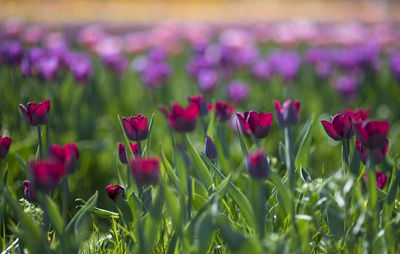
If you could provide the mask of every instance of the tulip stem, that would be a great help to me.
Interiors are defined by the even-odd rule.
[[[38,137],[39,153],[39,158],[42,159],[43,157],[43,152],[42,148],[43,150],[42,143],[41,130],[40,126],[37,126],[38,133]]]
[[[187,179],[187,184],[188,200],[187,214],[186,218],[187,216],[187,221],[190,221],[191,217],[191,213],[192,199],[192,180],[188,174]]]
[[[378,229],[378,222],[377,224],[379,213],[376,208],[377,208],[377,196],[376,183],[375,168],[375,164],[373,156],[373,151],[368,151],[367,160],[367,178],[368,200],[368,207],[371,213],[370,213],[372,224],[370,224],[372,228],[368,231],[371,241],[374,239],[377,233]]]
[[[49,130],[49,124],[47,121],[46,126],[46,138],[45,149],[46,153],[48,153],[48,149],[50,142],[50,140],[49,135],[50,137]]]
[[[68,180],[66,176],[65,179],[63,181],[63,193],[62,210],[62,214],[63,220],[65,223],[67,218],[67,214],[68,196]]]
[[[204,116],[200,116],[200,120],[203,128],[204,136],[208,135],[207,134],[207,128],[206,124],[204,120]]]
[[[343,167],[343,172],[346,173],[346,168],[349,164],[348,157],[348,143],[349,143],[348,139],[342,139],[342,151]]]
[[[138,142],[137,140],[138,148],[138,154],[139,158],[142,157],[142,153],[141,142],[140,139]]]
[[[126,171],[127,183],[127,188],[129,189],[131,185],[131,181],[130,170],[129,161],[126,167]]]

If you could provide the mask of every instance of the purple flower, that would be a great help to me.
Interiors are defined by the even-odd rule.
[[[0,46],[0,59],[5,63],[11,66],[19,65],[22,59],[24,51],[22,46],[20,42],[12,41],[5,41],[7,42],[3,42]]]
[[[253,75],[256,79],[263,80],[267,80],[272,76],[273,70],[272,66],[271,66],[270,62],[265,59],[261,59],[254,64],[253,65],[251,70]]]
[[[124,73],[128,66],[128,62],[127,59],[121,54],[117,53],[115,54],[105,54],[100,56],[103,61],[108,68],[120,74]]]
[[[293,82],[299,71],[300,67],[300,58],[297,52],[293,51],[274,51],[268,58],[275,72],[284,79],[285,82],[289,83]]]
[[[200,90],[207,92],[208,92],[212,91],[217,84],[219,80],[218,73],[210,69],[206,69],[204,70],[203,70],[198,73],[197,80]]]
[[[52,55],[48,55],[43,57],[42,57],[37,61],[36,65],[39,73],[42,78],[47,81],[50,81],[55,79],[57,75],[57,73],[59,69],[59,58],[56,56]]]
[[[244,99],[248,96],[249,92],[249,89],[247,85],[246,84],[239,81],[234,81],[228,85],[227,91],[229,98],[230,98],[235,101],[240,101]]]
[[[92,74],[92,64],[90,60],[86,55],[78,53],[70,53],[66,58],[66,63],[74,77],[74,78],[77,82],[86,83],[90,78]]]
[[[399,79],[400,81],[400,51],[395,51],[391,53],[388,58],[388,63],[392,73],[398,81]]]
[[[335,87],[338,91],[343,97],[350,98],[356,96],[358,88],[358,82],[355,77],[349,76],[341,76],[336,80]]]

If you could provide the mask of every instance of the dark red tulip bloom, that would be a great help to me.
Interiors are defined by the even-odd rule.
[[[217,150],[215,145],[211,138],[208,136],[206,136],[205,141],[205,148],[204,148],[206,156],[210,159],[215,159],[217,156]]]
[[[270,168],[269,163],[266,157],[265,150],[261,149],[257,151],[258,152],[248,154],[247,159],[247,166],[248,172],[250,176],[256,179],[264,179],[268,177],[270,170]]]
[[[187,108],[184,108],[179,105],[175,103],[172,106],[172,111],[170,114],[165,107],[161,106],[160,109],[164,114],[168,121],[171,128],[174,130],[178,132],[187,132],[192,131],[196,128],[197,119],[199,115],[199,110],[198,106],[194,104],[190,104]]]
[[[387,137],[390,126],[389,122],[385,121],[365,121],[363,122],[357,123],[356,128],[357,126],[357,132],[359,140],[366,149],[372,150],[376,150],[383,149],[387,142]]]
[[[54,145],[49,146],[48,153],[48,157],[49,159],[57,161],[61,163],[64,163],[69,173],[73,173],[76,169],[79,156],[79,151],[77,145],[74,143],[69,143],[64,146],[61,146],[57,144],[52,144]]]
[[[121,186],[117,184],[113,185],[112,184],[108,186],[107,185],[106,190],[108,195],[111,200],[112,198],[113,202],[121,192],[122,198],[125,198],[125,189]]]
[[[23,180],[24,192],[24,196],[27,201],[31,202],[36,201],[36,194],[30,181],[29,180],[25,180],[24,182]]]
[[[159,160],[156,158],[139,158],[135,159],[131,159],[130,162],[130,166],[135,180],[138,185],[152,184],[157,182],[160,173],[160,169]]]
[[[26,108],[23,104],[19,104],[19,107],[25,118],[28,123],[33,126],[42,125],[47,123],[50,109],[50,101],[51,100],[47,99],[41,103],[29,102]]]
[[[121,162],[121,163],[126,164],[128,163],[128,158],[127,160],[125,145],[118,143],[118,148],[119,158]],[[138,147],[138,143],[132,144],[133,143],[129,143],[129,145],[135,157],[138,157],[139,153]]]
[[[243,116],[239,113],[237,113],[237,116],[243,133],[248,136],[251,132],[254,136],[256,138],[263,138],[267,136],[271,128],[271,126],[273,122],[273,118],[272,113],[268,113],[264,112],[264,111],[259,114],[254,111],[249,111],[251,112],[245,112]]]
[[[194,104],[198,106],[199,110],[199,114],[200,116],[204,116],[208,114],[209,110],[208,106],[205,100],[203,95],[201,94],[197,95],[192,96],[194,97],[188,97],[188,100],[189,104]]]
[[[51,190],[57,187],[61,180],[67,173],[67,169],[64,163],[59,162],[55,160],[42,160],[40,161],[31,161],[30,164],[31,175],[32,175],[34,187],[35,188],[41,189],[46,191]]]
[[[342,115],[349,114],[353,122],[358,122],[362,120],[363,121],[367,119],[369,115],[369,109],[359,109],[353,110],[349,109],[345,109],[342,113]]]
[[[350,138],[354,135],[353,123],[350,114],[338,114],[333,117],[332,116],[330,122],[323,120],[321,122],[325,130],[330,137],[335,140],[349,139]]]
[[[127,118],[122,117],[122,121],[124,129],[125,132],[128,138],[135,141],[140,141],[146,139],[148,135],[148,131],[149,127],[148,122],[148,118],[140,114],[136,115],[138,116],[133,116],[127,119]]]
[[[8,153],[9,151],[10,146],[12,141],[12,139],[8,137],[3,137],[3,139],[0,135],[0,160],[4,159]]]
[[[373,162],[376,164],[380,164],[384,159],[388,150],[389,142],[387,138],[386,140],[386,144],[383,149],[378,149],[370,151],[370,155],[373,156]],[[368,152],[367,151],[361,143],[357,140],[355,140],[356,149],[357,149],[359,156],[360,160],[365,164],[366,164],[368,156]]]
[[[221,122],[226,121],[230,119],[233,113],[234,107],[235,107],[233,103],[233,105],[229,105],[224,101],[216,101],[215,106],[216,116]]]
[[[382,171],[378,170],[377,170],[375,174],[377,187],[380,189],[383,189],[385,186],[387,182],[387,175],[382,173]],[[365,175],[363,176],[365,180],[368,180],[367,174],[363,174]],[[366,183],[362,182],[363,188],[365,188],[365,184]]]
[[[285,126],[292,125],[296,125],[300,116],[300,110],[301,106],[300,102],[296,101],[294,101],[290,99],[291,100],[286,100],[282,105],[276,100],[274,100],[278,122],[281,128],[284,128]]]

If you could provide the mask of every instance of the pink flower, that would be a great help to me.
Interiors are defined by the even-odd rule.
[[[26,108],[23,104],[19,104],[19,107],[25,118],[28,123],[33,126],[42,125],[47,123],[50,109],[50,101],[51,100],[47,99],[41,103],[29,102]]]

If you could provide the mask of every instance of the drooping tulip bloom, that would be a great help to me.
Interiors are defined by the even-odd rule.
[[[57,144],[54,144],[48,147],[48,158],[59,162],[64,164],[68,171],[68,173],[73,173],[76,169],[79,156],[79,151],[77,145],[74,143],[69,143],[64,146],[61,146]]]
[[[61,180],[67,173],[67,169],[64,163],[59,162],[55,160],[42,160],[38,161],[30,161],[30,168],[33,181],[34,188],[40,189],[46,191],[52,190],[57,187]]]
[[[376,150],[383,149],[387,143],[387,137],[390,126],[389,122],[385,121],[365,121],[356,124],[357,130],[358,138],[361,143],[366,149],[371,150]]]
[[[121,162],[121,163],[126,164],[128,163],[128,161],[126,153],[125,145],[118,143],[118,150],[119,158]],[[138,157],[139,153],[138,147],[138,143],[132,144],[133,143],[129,143],[129,145],[135,157]]]
[[[3,137],[3,139],[0,135],[0,160],[4,159],[8,153],[12,140],[11,138],[7,137]]]
[[[106,190],[108,195],[111,200],[112,198],[113,202],[121,192],[122,198],[125,198],[125,191],[124,187],[121,186],[117,184],[113,185],[112,184],[108,186],[107,185]]]
[[[184,108],[179,105],[175,103],[172,106],[172,111],[170,114],[165,107],[161,106],[160,109],[164,114],[169,124],[172,129],[178,132],[189,132],[194,130],[196,126],[198,115],[199,117],[199,110],[198,106],[194,104],[190,104],[188,107]]]
[[[325,130],[330,137],[335,140],[340,140],[347,139],[351,138],[354,134],[353,123],[350,114],[336,114],[335,116],[331,118],[330,122],[323,120],[321,122]]]
[[[188,97],[188,100],[189,104],[194,104],[198,106],[199,110],[199,114],[200,116],[204,116],[208,114],[209,109],[204,97],[202,94],[197,94],[199,95],[195,95],[192,97]]]
[[[128,138],[135,141],[140,141],[146,139],[148,135],[148,131],[149,127],[148,122],[148,118],[140,114],[136,115],[138,116],[132,116],[129,118],[122,117],[122,121],[124,130]]]
[[[24,192],[24,196],[27,201],[32,202],[36,200],[36,194],[30,181],[29,180],[25,180],[24,182],[23,180]]]
[[[33,126],[42,125],[47,123],[50,110],[50,101],[51,100],[47,99],[46,100],[40,103],[33,102],[29,102],[26,108],[23,104],[19,104],[19,107],[25,118],[28,123]]]
[[[247,166],[248,172],[250,176],[256,179],[263,179],[267,178],[270,172],[270,168],[269,163],[266,157],[265,151],[262,148],[254,153],[249,153],[247,157]]]
[[[281,128],[284,128],[285,126],[292,125],[296,125],[298,122],[300,115],[300,110],[301,106],[300,102],[296,101],[294,101],[290,99],[291,100],[286,100],[282,105],[276,100],[274,100],[278,122]]]
[[[215,106],[216,116],[221,122],[229,120],[231,118],[234,108],[234,103],[233,105],[229,105],[224,101],[216,101]]]
[[[205,145],[204,149],[206,156],[210,159],[215,159],[217,156],[217,150],[215,145],[211,138],[208,136],[206,136],[205,141]]]
[[[369,155],[368,152],[362,144],[357,140],[355,140],[356,149],[357,149],[359,156],[360,160],[365,164],[366,164],[368,156],[373,156],[373,160],[375,164],[380,164],[384,159],[388,150],[389,142],[388,138],[387,140],[386,138],[386,145],[381,149],[377,149],[370,151]]]
[[[139,158],[135,159],[131,159],[130,162],[130,167],[135,180],[138,185],[153,184],[157,182],[160,173],[160,169],[159,160],[156,158]]]
[[[238,117],[241,128],[245,135],[249,135],[251,131],[251,133],[255,136],[254,137],[259,139],[267,136],[271,128],[273,122],[273,118],[272,113],[261,112],[259,114],[254,111],[249,111],[251,112],[245,112],[243,116],[239,113],[237,113],[237,117]]]

